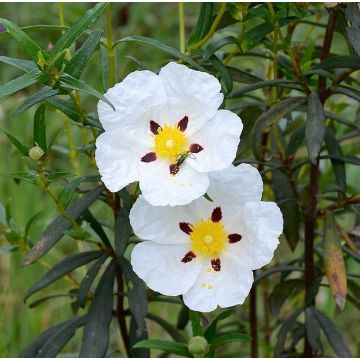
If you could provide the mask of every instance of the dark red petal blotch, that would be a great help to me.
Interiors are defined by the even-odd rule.
[[[221,221],[222,217],[222,212],[220,207],[216,207],[213,211],[211,217],[211,219],[213,222],[217,222]]]
[[[177,125],[180,131],[184,132],[186,130],[188,123],[188,116],[184,116],[178,123],[178,125]]]
[[[230,244],[238,242],[242,239],[242,235],[235,233],[228,235],[228,239]]]
[[[191,224],[184,222],[180,222],[179,225],[180,228],[185,234],[190,235],[192,232]]]
[[[148,163],[151,162],[155,161],[157,159],[156,154],[155,152],[150,152],[148,153],[141,158],[141,161],[144,162]]]
[[[221,269],[221,262],[220,258],[215,258],[217,259],[212,259],[211,261],[211,265],[214,271],[220,271]]]
[[[189,251],[183,258],[181,261],[184,263],[186,263],[191,261],[197,256],[191,251]]]
[[[203,147],[201,145],[197,144],[191,144],[189,148],[189,151],[192,153],[198,153],[202,151],[203,149]]]
[[[161,126],[157,123],[155,121],[151,120],[150,123],[150,131],[155,135],[157,135],[159,130],[160,128],[161,130]]]

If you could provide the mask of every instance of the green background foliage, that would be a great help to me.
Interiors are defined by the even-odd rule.
[[[292,355],[359,356],[358,340],[360,295],[359,272],[359,111],[360,88],[359,70],[360,15],[357,5],[341,6],[328,10],[321,4],[201,4],[153,3],[114,4],[104,11],[102,4],[67,3],[63,5],[65,27],[60,27],[59,5],[54,3],[20,4],[2,3],[0,20],[12,35],[0,32],[0,260],[0,356],[17,356],[37,336],[52,327],[41,340],[42,355],[86,355],[141,356],[160,353],[189,356],[187,344],[191,336],[205,336],[210,345],[209,356]],[[127,260],[135,238],[129,225],[127,214],[138,189],[131,187],[113,196],[100,187],[93,155],[95,137],[102,131],[95,112],[97,102],[113,80],[118,81],[134,70],[148,69],[156,72],[171,59],[211,73],[220,79],[226,98],[224,106],[240,115],[244,128],[235,163],[248,162],[259,168],[265,184],[264,199],[277,201],[285,217],[284,232],[272,263],[257,272],[256,289],[244,304],[229,311],[218,310],[211,314],[189,313],[178,298],[160,297],[151,291],[145,292],[142,282],[134,276]],[[126,295],[123,304],[115,304],[122,334],[115,318],[111,321],[113,281],[120,276]],[[111,10],[113,51],[107,49],[110,34],[105,17]],[[30,42],[12,23],[20,27],[33,26],[28,33],[35,43]],[[147,303],[146,323],[150,340],[133,345],[148,336],[143,332]],[[44,242],[50,251],[45,256],[39,249]],[[77,328],[85,326],[85,342]],[[28,150],[37,144],[38,148],[28,157]],[[62,34],[71,25],[74,32]],[[326,43],[332,33],[331,47]],[[17,62],[8,58],[28,60]]]

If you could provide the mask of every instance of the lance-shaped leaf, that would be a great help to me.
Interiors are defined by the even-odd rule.
[[[340,240],[332,213],[327,211],[324,234],[324,259],[326,275],[333,295],[336,303],[341,310],[343,310],[346,302],[347,284],[346,272]]]
[[[41,49],[26,33],[17,26],[11,22],[5,19],[1,18],[0,19],[0,23],[3,24],[6,29],[10,34],[29,55],[36,63],[38,59],[37,55],[38,53]]]
[[[350,42],[353,47],[358,55],[360,55],[360,29],[359,27],[351,26],[352,27],[347,27],[346,31]]]
[[[319,155],[322,142],[323,142],[325,133],[325,119],[322,105],[318,96],[316,93],[310,93],[308,100],[307,123],[306,121],[305,135],[309,157],[311,162],[315,165]]]
[[[28,72],[33,70],[37,70],[37,68],[34,62],[30,60],[27,60],[12,58],[4,56],[0,56],[0,61],[6,64],[12,65],[13,66],[25,72]]]
[[[226,37],[216,40],[212,41],[206,48],[203,54],[203,58],[206,62],[213,54],[224,46],[231,44],[235,44],[235,45],[239,46],[239,42],[238,39],[233,36],[226,36]]]
[[[262,142],[263,133],[269,129],[269,128],[283,117],[300,106],[306,102],[306,97],[291,97],[281,101],[273,106],[262,114],[256,121],[252,131],[252,146],[253,152],[255,156],[258,160],[264,160],[264,154]]]
[[[46,137],[46,133],[45,112],[45,104],[43,104],[39,106],[34,115],[34,119],[33,132],[34,142],[39,145],[41,149],[45,152],[47,151]]]
[[[71,202],[73,196],[77,188],[80,184],[82,182],[87,178],[85,177],[79,177],[74,180],[65,186],[59,196],[59,205],[63,210],[67,209],[67,208]]]
[[[221,75],[221,79],[225,87],[225,89],[224,89],[227,95],[228,94],[232,91],[233,87],[233,82],[230,74],[226,67],[223,63],[216,55],[212,55],[209,60],[209,61],[220,74]]]
[[[108,346],[109,340],[110,325],[112,317],[113,305],[113,291],[116,269],[116,260],[113,260],[108,266],[100,280],[90,307],[88,313],[88,319],[85,326],[80,354],[80,357],[105,357]]]
[[[126,247],[128,243],[128,241],[132,233],[132,229],[130,224],[129,215],[126,210],[127,209],[121,209],[121,211],[119,215],[116,220],[115,227],[115,250],[118,257],[121,257],[124,252]]]
[[[191,357],[191,355],[188,350],[188,348],[186,344],[171,341],[163,340],[143,340],[134,345],[134,348],[144,348],[161,350],[166,352],[172,354],[178,355],[184,357]]]
[[[64,71],[73,77],[78,79],[82,73],[92,54],[96,48],[100,41],[101,37],[103,34],[103,30],[97,30],[92,32],[86,40],[79,50],[77,50],[70,62],[66,66]]]
[[[295,155],[301,144],[304,138],[305,134],[305,125],[301,125],[301,126],[293,131],[291,135],[285,151],[286,157],[291,157]]]
[[[305,331],[306,337],[312,348],[314,352],[318,352],[321,350],[320,333],[320,327],[316,317],[313,312],[311,307],[305,309]]]
[[[253,84],[264,81],[263,80],[263,79],[247,71],[246,71],[236,68],[229,66],[227,66],[227,70],[228,70],[234,82],[236,82],[248,84]]]
[[[144,331],[139,337],[137,333],[138,327],[136,321],[132,315],[130,320],[129,339],[129,347],[130,345],[129,353],[129,357],[134,358],[150,358],[150,350],[146,348],[135,348],[134,345],[139,342],[143,340],[148,340],[149,335],[147,331]]]
[[[50,53],[53,56],[67,48],[68,48],[75,42],[77,38],[81,36],[88,28],[101,14],[105,8],[109,3],[98,3],[85,13],[84,16],[79,19],[71,28],[67,30],[64,34],[56,43],[52,49]]]
[[[316,65],[314,69],[322,69],[329,70],[339,68],[345,68],[360,69],[360,57],[355,55],[345,55],[343,56],[332,56],[322,61],[317,65]]]
[[[4,130],[0,128],[1,131],[6,135],[8,139],[12,144],[16,146],[16,147],[20,152],[22,155],[27,156],[28,156],[28,151],[27,147],[24,146],[21,142],[21,141],[16,138],[9,133]]]
[[[243,341],[245,340],[249,342],[251,338],[251,337],[245,334],[239,333],[226,333],[228,334],[223,334],[218,336],[211,342],[211,346],[213,350],[215,350],[220,347],[226,344],[236,342]]]
[[[71,272],[77,268],[94,260],[98,258],[102,255],[102,251],[89,251],[70,256],[61,261],[53,267],[33,286],[25,293],[24,300],[26,300],[29,296],[48,286],[54,282],[58,279]]]
[[[227,318],[234,313],[234,309],[231,309],[224,311],[215,318],[207,328],[205,332],[204,333],[204,337],[206,338],[208,342],[212,342],[216,338],[216,334],[217,326],[218,322],[223,320]]]
[[[188,43],[190,47],[194,44],[201,40],[208,32],[211,26],[212,22],[213,3],[205,2],[200,5],[200,12],[198,17],[197,22],[191,34],[190,35]]]
[[[10,95],[27,87],[36,83],[40,83],[41,73],[37,70],[32,70],[9,82],[4,85],[0,86],[0,98]]]
[[[35,245],[30,251],[25,258],[22,265],[24,266],[28,265],[36,260],[42,256],[50,250],[62,237],[65,231],[72,226],[71,222],[69,221],[60,214],[44,231]],[[98,195],[102,192],[104,188],[100,186],[93,189],[81,198],[76,201],[69,209],[67,213],[74,221],[97,199]]]
[[[77,111],[72,101],[63,99],[63,98],[56,96],[57,97],[53,97],[46,99],[46,102],[50,104],[54,107],[62,112],[71,119],[76,122],[81,122],[82,120],[80,115]]]

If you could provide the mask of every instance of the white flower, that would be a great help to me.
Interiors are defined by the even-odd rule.
[[[278,244],[278,238],[282,231],[283,225],[282,213],[274,202],[262,202],[262,180],[257,170],[249,165],[243,164],[237,167],[232,166],[227,169],[209,174],[210,184],[207,193],[214,202],[208,200],[203,197],[185,206],[165,207],[152,207],[141,195],[131,210],[130,221],[136,235],[145,241],[135,246],[131,255],[131,261],[134,271],[153,290],[168,296],[183,295],[184,302],[191,309],[203,312],[213,311],[217,306],[227,307],[243,303],[250,290],[253,280],[252,270],[257,269],[269,263]]]
[[[96,141],[96,160],[103,182],[110,191],[115,192],[132,182],[139,181],[140,187],[146,200],[156,206],[187,204],[205,193],[209,185],[208,172],[220,170],[229,166],[235,158],[240,135],[242,130],[242,122],[236,114],[226,110],[218,110],[223,100],[220,83],[215,77],[203,72],[192,70],[183,65],[170,63],[163,67],[158,75],[149,71],[136,71],[127,76],[122,82],[109,89],[105,96],[112,102],[116,111],[101,100],[98,105],[99,118],[105,130]]]

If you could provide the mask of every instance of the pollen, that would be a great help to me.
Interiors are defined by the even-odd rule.
[[[227,243],[227,234],[223,225],[222,222],[213,222],[210,218],[206,220],[201,220],[197,223],[192,226],[192,231],[189,236],[192,243],[192,248],[194,253],[208,257],[216,258],[225,250]]]
[[[187,143],[187,139],[185,134],[176,126],[172,127],[172,126],[165,125],[160,129],[158,129],[158,133],[154,135],[154,149],[157,155],[173,162],[186,150]]]

